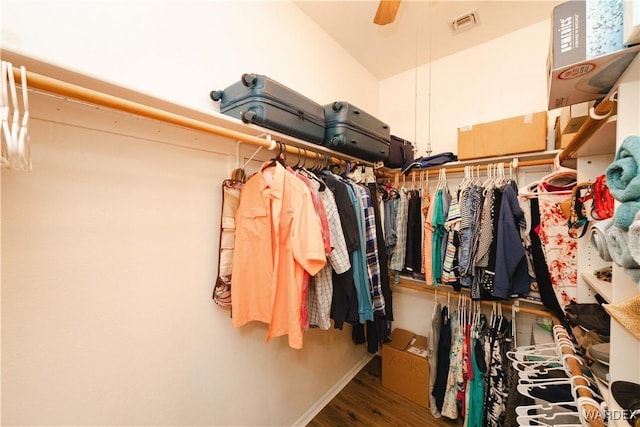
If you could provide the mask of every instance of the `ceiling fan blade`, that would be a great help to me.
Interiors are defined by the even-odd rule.
[[[395,20],[400,4],[400,0],[380,0],[376,14],[374,18],[374,23],[380,25],[386,25],[391,23]]]

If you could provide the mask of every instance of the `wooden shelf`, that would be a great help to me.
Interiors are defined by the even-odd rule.
[[[616,135],[617,115],[612,115],[606,119],[587,141],[576,151],[573,157],[582,157],[615,153],[616,147]]]
[[[457,298],[461,294],[470,297],[470,289],[463,287],[460,292],[454,290],[451,285],[439,284],[437,286],[425,284],[424,280],[418,280],[407,276],[401,275],[399,284],[394,288],[403,288],[423,292],[426,294],[433,293],[437,290],[440,297],[448,293],[453,298]],[[541,301],[530,300],[525,298],[515,298],[508,300],[500,300],[492,301],[482,300],[481,303],[487,306],[492,305],[493,302],[499,303],[503,305],[503,309],[510,310],[511,306],[515,304],[519,312],[525,313],[541,317],[552,317],[551,313],[544,307]]]
[[[611,303],[612,299],[612,283],[597,278],[590,272],[582,272],[581,276],[586,283],[609,303]]]

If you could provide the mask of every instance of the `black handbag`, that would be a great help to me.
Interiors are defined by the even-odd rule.
[[[385,166],[391,168],[400,168],[414,160],[413,144],[409,141],[391,134],[390,139],[389,152],[388,157],[384,162]]]

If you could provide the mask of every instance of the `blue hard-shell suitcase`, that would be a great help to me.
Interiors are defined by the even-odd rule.
[[[367,161],[382,161],[388,159],[390,138],[390,129],[387,124],[348,102],[338,101],[324,106],[326,125],[325,130],[324,145],[329,148]]]
[[[264,75],[254,74],[243,74],[239,81],[222,90],[212,91],[209,96],[215,101],[221,101],[220,108],[221,113],[240,119],[246,123],[252,123],[287,135],[318,144],[322,144],[324,139],[325,125],[324,110],[323,106],[311,100],[303,95]]]

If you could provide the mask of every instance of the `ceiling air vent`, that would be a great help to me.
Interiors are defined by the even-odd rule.
[[[460,32],[465,31],[475,26],[479,23],[478,10],[474,10],[452,20],[451,23],[452,28],[455,33],[459,33]]]

